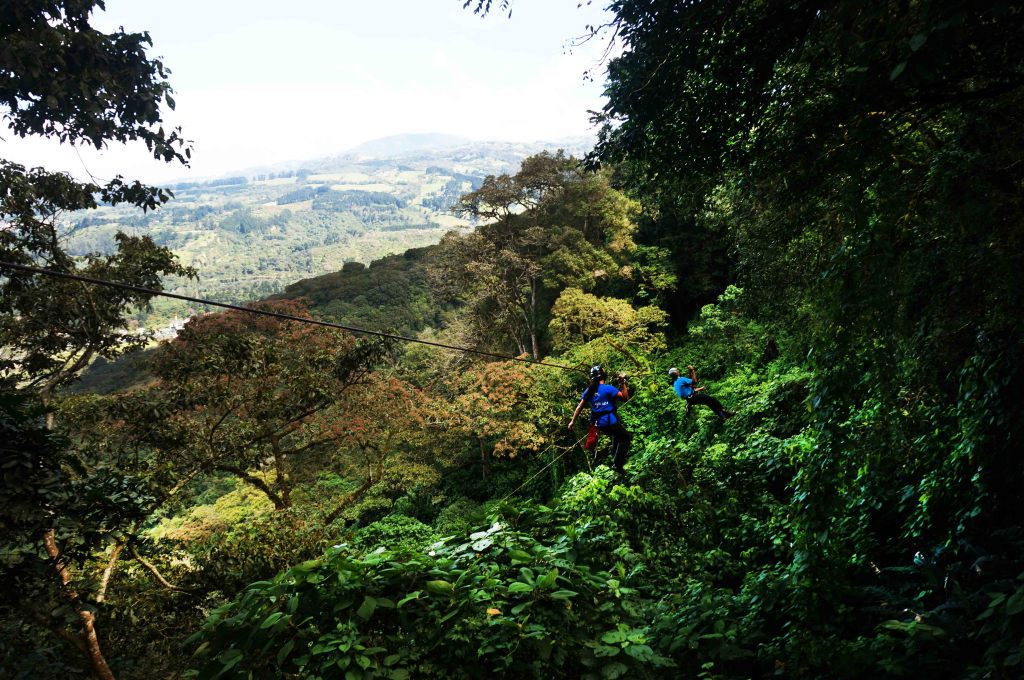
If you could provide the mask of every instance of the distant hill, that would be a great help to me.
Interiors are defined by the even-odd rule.
[[[342,152],[306,160],[294,160],[242,170],[237,174],[249,177],[298,171],[303,169],[324,172],[340,171],[355,166],[372,166],[379,167],[390,164],[397,165],[426,161],[435,162],[446,167],[471,165],[475,170],[493,174],[516,170],[523,158],[541,151],[563,149],[568,153],[578,156],[586,155],[593,147],[596,139],[592,134],[553,140],[539,140],[531,142],[487,141],[472,141],[458,136],[439,133],[393,135],[368,141]]]
[[[409,249],[401,255],[392,255],[373,261],[368,266],[355,262],[348,263],[339,271],[298,281],[286,287],[284,291],[275,297],[288,299],[303,298],[309,301],[312,309],[332,321],[371,329],[396,331],[401,334],[413,335],[427,327],[440,325],[442,313],[449,307],[434,299],[427,278],[428,267],[435,257],[437,246]]]
[[[424,133],[420,134],[402,134],[389,136],[368,141],[350,149],[346,153],[350,155],[360,157],[383,158],[401,156],[424,151],[435,151],[456,146],[462,146],[472,143],[469,139],[463,137],[438,133]]]

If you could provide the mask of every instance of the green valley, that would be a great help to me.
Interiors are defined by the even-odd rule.
[[[477,188],[485,176],[513,169],[530,153],[565,146],[578,152],[587,148],[584,140],[568,140],[562,144],[473,143],[459,138],[430,135],[402,135],[366,143],[344,154],[215,180],[171,184],[175,198],[159,210],[145,213],[132,207],[102,207],[84,214],[68,214],[64,228],[70,255],[114,250],[116,232],[148,236],[200,272],[198,280],[168,280],[168,291],[227,302],[257,299],[280,292],[285,286],[307,276],[337,271],[350,262],[367,263],[382,256],[437,243],[447,231],[468,228],[468,221],[456,218],[450,211],[462,193]],[[154,330],[166,325],[173,316],[188,316],[189,304],[156,299],[153,312],[140,313],[136,319]]]
[[[1007,2],[611,1],[608,24],[587,27],[591,40],[613,36],[596,145],[573,151],[473,144],[434,135],[379,140],[345,156],[164,190],[118,179],[102,185],[0,159],[0,622],[0,675],[13,678],[234,679],[702,678],[919,678],[1011,680],[1024,669],[1024,412],[1024,41],[1024,11]],[[140,142],[164,163],[186,161],[191,148],[162,118],[173,105],[164,69],[147,51],[148,35],[94,30],[87,3],[54,2],[63,15],[23,2],[0,29],[19,49],[0,51],[0,94],[16,131],[71,141]],[[197,314],[156,345],[126,327],[176,310],[146,307],[172,289],[246,301],[247,309]],[[515,1],[470,0],[465,9],[502,22]],[[408,337],[351,333],[323,320],[396,331]],[[60,274],[78,274],[125,286],[93,285]]]

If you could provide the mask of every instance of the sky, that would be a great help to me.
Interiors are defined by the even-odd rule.
[[[500,10],[483,19],[462,8],[463,0],[106,0],[106,11],[95,15],[92,24],[102,30],[149,31],[154,43],[149,55],[162,58],[169,70],[177,108],[165,116],[165,123],[182,126],[184,136],[194,142],[191,168],[154,161],[142,147],[74,148],[39,139],[22,140],[4,130],[0,156],[21,163],[103,180],[118,174],[151,182],[216,177],[258,166],[336,154],[365,141],[394,134],[432,132],[454,134],[477,140],[523,141],[554,140],[593,133],[588,111],[601,108],[603,83],[601,58],[608,41],[595,40],[576,47],[571,43],[590,26],[608,21],[601,0],[578,8],[579,0],[513,0],[511,19]],[[591,81],[583,77],[588,70],[597,74]]]

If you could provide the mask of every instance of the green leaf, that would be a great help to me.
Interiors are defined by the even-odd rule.
[[[513,561],[528,562],[532,559],[530,554],[523,550],[519,549],[513,549],[508,552],[510,557]]]
[[[220,674],[224,674],[224,673],[240,663],[244,656],[240,650],[232,648],[228,650],[216,659],[222,663]]]
[[[454,592],[454,586],[449,582],[442,580],[434,580],[426,582],[426,590],[430,593],[436,595],[442,595],[451,596]]]
[[[616,662],[604,667],[601,670],[602,677],[607,678],[610,680],[621,677],[628,671],[628,667],[624,664],[620,662]]]
[[[280,619],[284,616],[284,612],[274,612],[264,619],[260,626],[261,629],[265,629],[270,627],[274,625]]]
[[[411,601],[419,599],[422,591],[415,591],[400,600],[397,605],[399,609],[405,604]]]
[[[903,61],[896,65],[892,70],[889,77],[891,81],[896,80],[905,70],[907,66],[907,62]]]
[[[362,604],[357,611],[357,615],[366,620],[370,618],[374,612],[377,606],[377,602],[375,598],[366,595]]]
[[[917,33],[910,39],[909,44],[911,51],[917,52],[924,44],[927,40],[927,36],[922,33]]]
[[[449,620],[455,616],[461,613],[461,609],[455,606],[452,610],[439,619],[438,623],[443,623]]]
[[[653,659],[654,655],[652,648],[644,644],[637,644],[625,648],[624,650],[626,654],[642,662],[647,662]]]
[[[1020,588],[1006,601],[1006,612],[1008,616],[1014,616],[1024,611],[1024,588]]]
[[[557,568],[554,568],[538,580],[537,585],[542,588],[549,588],[554,586],[559,573]]]
[[[627,637],[627,632],[620,630],[615,630],[604,634],[601,638],[603,642],[611,644],[620,643],[626,641]]]
[[[562,589],[553,592],[549,595],[553,599],[563,600],[567,600],[579,594],[575,591]]]
[[[276,662],[278,666],[282,666],[285,660],[294,648],[295,644],[295,640],[289,640],[281,647],[276,656]]]
[[[524,593],[531,592],[535,589],[533,585],[517,581],[509,585],[508,590],[509,593]]]

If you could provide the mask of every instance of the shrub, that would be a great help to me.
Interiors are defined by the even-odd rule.
[[[542,506],[504,507],[487,529],[471,534],[466,542],[438,542],[430,552],[383,550],[358,559],[335,548],[319,559],[302,563],[272,580],[252,584],[240,598],[216,610],[192,641],[201,643],[196,653],[201,665],[192,675],[201,678],[267,676],[394,678],[422,677],[473,678],[489,672],[521,677],[645,677],[671,662],[652,651],[646,629],[637,623],[635,593],[606,572],[592,569],[578,550],[580,533],[568,528],[567,516]]]

